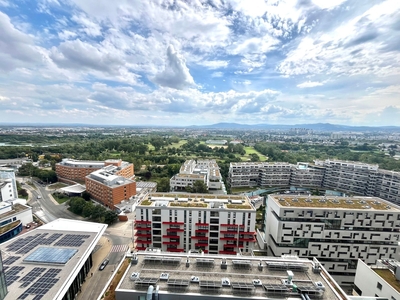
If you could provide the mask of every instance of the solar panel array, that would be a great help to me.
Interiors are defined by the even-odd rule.
[[[10,265],[12,264],[20,258],[20,256],[11,256],[7,257],[7,258],[3,260],[3,265]]]
[[[22,294],[16,299],[25,299],[30,295],[35,295],[34,300],[39,300],[45,296],[48,292],[59,280],[59,279],[55,277],[61,272],[61,269],[50,268],[35,282]]]
[[[57,246],[76,247],[80,247],[85,241],[87,239],[91,236],[89,235],[70,234],[66,234],[56,243],[53,245]]]
[[[149,285],[154,284],[158,282],[159,278],[141,277],[143,278],[138,278],[135,282],[135,284],[142,285]]]
[[[24,288],[28,286],[35,280],[40,277],[42,273],[47,269],[45,268],[36,267],[33,269],[20,280],[22,282],[24,282],[19,286],[22,288]]]
[[[245,260],[232,260],[232,263],[235,268],[251,268],[252,264],[251,261]]]
[[[6,282],[8,287],[10,285],[19,279],[21,277],[18,275],[25,267],[18,266],[14,266],[10,268],[5,272]]]
[[[175,286],[188,286],[189,284],[189,280],[177,279],[169,279],[167,283],[168,285]]]
[[[221,288],[222,286],[221,282],[219,281],[200,281],[199,286],[202,288]]]
[[[248,290],[253,290],[255,288],[254,284],[244,283],[231,283],[231,285],[233,289]]]
[[[284,285],[278,284],[265,284],[264,287],[267,292],[276,293],[285,293],[289,292],[289,288]]]
[[[39,245],[50,245],[59,238],[64,234],[61,234],[57,233],[50,235],[52,236],[46,237],[49,233],[44,233],[42,234],[38,234],[24,238],[19,239],[13,243],[7,246],[7,251],[12,251],[18,254],[26,254]]]
[[[37,234],[35,235],[29,236],[25,238],[20,238],[6,247],[7,251],[11,251],[16,252],[28,244],[32,241],[41,236],[41,234]]]

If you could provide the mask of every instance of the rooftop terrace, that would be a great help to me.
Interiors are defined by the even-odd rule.
[[[186,194],[164,193],[152,193],[143,199],[143,201],[138,205],[145,206],[163,206],[186,207],[209,208],[239,209],[245,209],[254,210],[254,208],[251,204],[247,196],[243,195],[230,195],[196,194]]]
[[[386,211],[390,210],[395,211],[399,211],[399,207],[391,203],[380,198],[374,197],[341,197],[319,196],[305,196],[287,195],[279,194],[277,195],[269,195],[273,200],[281,206],[286,207],[297,207],[301,208],[306,207],[320,208],[343,209],[377,210]]]

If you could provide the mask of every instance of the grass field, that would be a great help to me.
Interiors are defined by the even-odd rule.
[[[68,185],[61,182],[57,182],[57,183],[49,185],[48,188],[51,189],[58,189],[68,186]]]
[[[181,147],[183,145],[187,143],[187,140],[181,140],[177,143],[173,143],[166,148],[173,148],[173,147],[177,149]]]
[[[249,161],[250,159],[250,154],[257,154],[259,157],[261,162],[262,161],[267,161],[267,157],[262,154],[256,150],[252,147],[246,146],[248,147],[244,147],[244,148],[246,152],[245,156],[243,156],[241,157],[242,161]]]

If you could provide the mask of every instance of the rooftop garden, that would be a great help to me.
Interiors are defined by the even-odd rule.
[[[204,203],[194,202],[183,202],[178,203],[174,202],[172,202],[171,201],[170,206],[181,207],[207,207],[208,205]]]
[[[143,201],[138,205],[151,205],[152,202],[149,200],[145,200]]]
[[[252,207],[250,205],[246,204],[227,204],[227,206],[226,204],[227,208],[234,209],[252,209]]]

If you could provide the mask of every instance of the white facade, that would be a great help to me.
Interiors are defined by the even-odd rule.
[[[207,189],[218,190],[223,187],[222,177],[220,173],[219,167],[215,160],[198,160],[197,162],[194,160],[188,160],[181,166],[179,174],[174,175],[170,180],[170,187],[171,191],[184,190],[188,186],[192,186],[195,181],[202,181],[209,188]]]
[[[5,201],[18,198],[18,194],[14,169],[8,168],[2,168],[4,167],[0,168],[0,190],[1,192],[0,197],[1,195],[0,201]]]
[[[250,253],[254,246],[255,241],[255,232],[256,210],[246,196],[197,194],[184,195],[160,194],[152,194],[136,207],[135,243],[138,250],[144,250],[148,247],[153,247],[172,252],[185,252],[202,249],[205,253],[220,254],[236,254],[240,252]]]
[[[354,277],[358,259],[362,259],[368,264],[375,263],[376,259],[389,258],[394,258],[398,250],[400,223],[400,207],[378,198],[356,197],[351,198],[290,196],[286,195],[269,195],[267,202],[267,207],[265,223],[265,239],[268,245],[268,251],[275,256],[286,254],[309,258],[316,257],[340,284],[350,285]]]
[[[376,297],[385,298],[389,300],[400,300],[400,284],[399,279],[396,278],[396,269],[400,274],[400,268],[398,267],[391,268],[390,265],[384,264],[380,261],[380,265],[373,266],[369,266],[359,259],[357,266],[356,274],[355,279],[355,286],[354,290],[359,296],[368,297]],[[377,273],[379,272],[383,275],[391,279],[391,282],[395,282],[396,288]],[[395,263],[400,266],[399,262]]]
[[[32,209],[31,207],[21,204],[17,204],[13,205],[12,203],[4,202],[0,204],[0,226],[3,226],[8,224],[17,220],[20,220],[23,225],[33,222]]]

